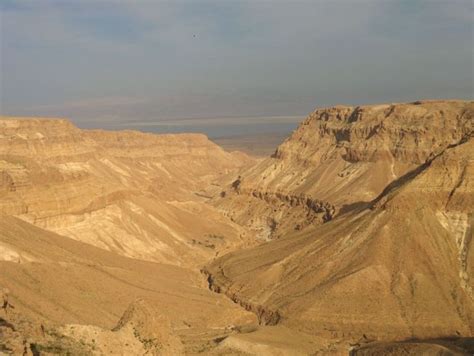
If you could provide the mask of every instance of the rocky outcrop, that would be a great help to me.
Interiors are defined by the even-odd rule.
[[[248,301],[244,299],[240,299],[239,294],[231,291],[226,284],[223,277],[223,273],[219,274],[220,281],[216,281],[214,276],[206,269],[204,269],[201,271],[206,277],[209,289],[214,292],[224,294],[235,303],[239,304],[242,307],[246,310],[255,314],[258,320],[259,325],[267,325],[271,326],[276,325],[280,322],[281,318],[279,311],[272,310],[261,305],[255,304]]]
[[[160,313],[157,309],[148,304],[143,299],[139,299],[130,304],[117,324],[112,331],[116,332],[127,328],[131,328],[135,337],[142,343],[146,353],[153,355],[180,355],[184,354],[184,348],[179,338],[172,333],[171,324],[168,318]]]

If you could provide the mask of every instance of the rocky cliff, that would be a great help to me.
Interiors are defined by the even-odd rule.
[[[279,315],[277,324],[302,332],[338,340],[347,347],[371,340],[398,340],[472,336],[474,321],[474,248],[472,244],[474,218],[474,167],[473,104],[469,102],[428,102],[389,106],[370,107],[362,111],[383,122],[397,111],[399,119],[391,118],[392,127],[371,135],[366,130],[357,131],[361,111],[337,108],[326,111],[316,111],[276,152],[275,156],[249,170],[246,174],[269,174],[272,164],[280,163],[276,176],[247,179],[252,189],[274,189],[299,191],[298,179],[283,179],[290,176],[314,177],[312,181],[304,178],[305,195],[317,194],[322,201],[330,201],[335,208],[335,214],[321,225],[311,223],[304,229],[289,232],[280,238],[250,249],[233,252],[214,261],[206,270],[211,286],[242,304],[251,303]],[[242,188],[221,201],[246,198],[245,173],[241,176]],[[332,119],[332,126],[351,128],[340,148],[339,129],[327,129]],[[318,144],[311,147],[300,142],[309,140],[308,127],[313,127],[312,131]],[[346,176],[339,177],[340,170],[355,166],[359,168]],[[305,148],[314,154],[300,155]],[[355,139],[363,131],[364,140]],[[370,181],[385,182],[383,187]],[[277,200],[270,202],[264,200],[265,204],[277,204]],[[328,183],[331,172],[334,185]],[[280,223],[284,225],[288,222],[283,218]]]
[[[385,187],[449,147],[466,139],[473,131],[474,103],[463,101],[424,101],[404,104],[391,104],[354,107],[340,106],[316,110],[308,116],[285,142],[278,147],[273,156],[252,167],[228,183],[225,190],[215,200],[215,205],[238,222],[260,232],[262,238],[282,236],[294,230],[300,230],[310,225],[324,223],[352,209],[364,206],[381,193]]]
[[[13,215],[41,227],[84,242],[131,257],[182,265],[198,263],[234,245],[242,244],[243,229],[224,218],[211,207],[202,203],[209,198],[201,191],[215,179],[237,169],[252,161],[248,156],[227,153],[200,134],[156,135],[132,131],[109,132],[80,130],[67,120],[59,119],[34,119],[5,117],[0,119],[0,214]],[[206,224],[195,224],[198,216],[208,220]]]

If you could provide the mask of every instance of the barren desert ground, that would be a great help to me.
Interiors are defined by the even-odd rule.
[[[154,134],[130,131],[80,130],[67,119],[2,117],[0,121],[0,283],[5,301],[0,324],[2,353],[137,354],[309,354],[328,353],[364,355],[386,353],[465,354],[472,352],[473,302],[472,288],[473,156],[474,103],[469,101],[427,101],[411,103],[329,107],[315,110],[267,158],[255,158],[242,152],[227,152],[201,134]]]

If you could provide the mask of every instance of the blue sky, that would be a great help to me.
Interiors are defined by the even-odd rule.
[[[1,113],[6,114],[69,117],[81,127],[133,127],[133,123],[190,118],[281,116],[303,115],[318,107],[332,105],[408,101],[426,98],[472,98],[474,77],[473,30],[473,2],[469,0],[406,0],[248,1],[227,0],[217,1],[34,0],[28,1],[2,0],[1,5]]]

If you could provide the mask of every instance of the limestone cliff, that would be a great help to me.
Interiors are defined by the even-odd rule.
[[[212,288],[228,295],[243,305],[250,304],[279,315],[276,323],[298,331],[333,338],[349,346],[361,340],[401,340],[464,336],[472,337],[474,321],[474,247],[472,243],[474,220],[474,148],[472,103],[450,102],[421,104],[408,104],[392,111],[382,107],[368,109],[399,113],[401,122],[412,122],[414,127],[409,134],[398,128],[399,137],[391,139],[390,135],[379,137],[377,145],[370,146],[373,135],[364,142],[351,141],[339,151],[336,133],[328,134],[333,144],[314,146],[314,166],[305,162],[296,164],[302,148],[294,151],[290,149],[295,138],[304,136],[308,125],[326,126],[323,113],[318,114],[316,122],[310,117],[276,153],[276,157],[265,162],[265,167],[278,160],[283,167],[280,174],[268,180],[253,178],[257,187],[288,189],[299,186],[289,182],[279,185],[277,177],[284,178],[288,172],[284,171],[290,164],[298,176],[302,169],[316,180],[307,186],[309,192],[320,193],[323,200],[331,200],[336,208],[344,203],[355,206],[339,213],[322,225],[312,224],[305,229],[291,232],[280,238],[250,249],[233,252],[214,261],[206,270]],[[348,167],[361,163],[361,170],[340,179],[337,190],[315,183],[324,179],[324,172],[338,173],[338,169],[330,170],[332,164],[337,166],[344,162]],[[385,182],[385,187],[376,188],[368,183],[373,175]],[[417,127],[426,127],[426,132],[415,140]],[[386,170],[390,171],[393,163],[394,176],[383,176]],[[418,116],[420,106],[430,117]],[[319,151],[333,152],[335,156],[319,155]],[[245,195],[244,183],[242,188],[237,197]],[[436,116],[440,109],[446,116]],[[317,134],[318,141],[327,134]],[[248,175],[262,168],[258,166]],[[355,204],[364,197],[363,204]],[[353,158],[348,163],[346,154]]]
[[[243,229],[224,218],[211,207],[201,203],[209,198],[201,191],[218,177],[229,173],[252,161],[248,156],[229,154],[200,134],[157,135],[130,131],[109,132],[80,130],[65,119],[36,119],[4,117],[0,119],[0,214],[17,216],[36,225],[61,234],[126,256],[181,265],[195,264],[242,242]],[[207,224],[195,224],[198,215],[207,220]]]
[[[411,170],[423,164],[450,146],[457,144],[471,135],[474,129],[474,102],[462,101],[424,101],[404,104],[391,104],[354,107],[340,106],[317,110],[308,116],[285,142],[279,146],[273,156],[252,167],[228,183],[224,192],[219,197],[216,193],[215,205],[239,223],[254,228],[264,238],[281,236],[295,230],[301,230],[307,226],[326,222],[352,209],[363,207],[382,192],[385,187]]]

